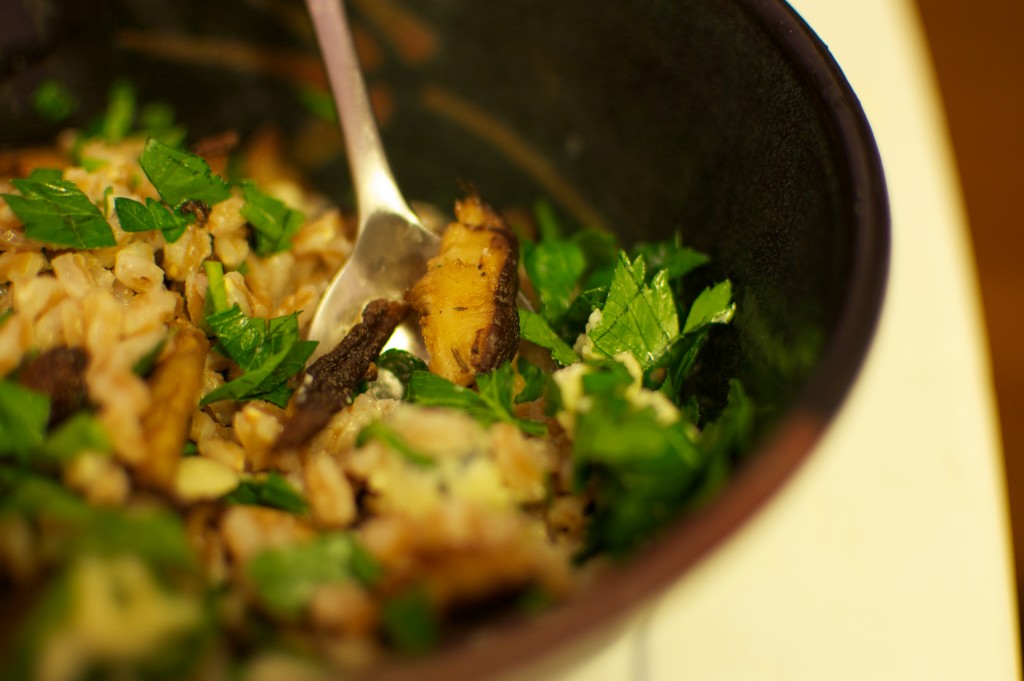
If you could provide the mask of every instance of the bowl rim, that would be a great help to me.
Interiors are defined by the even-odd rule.
[[[722,543],[782,488],[810,455],[852,387],[866,357],[880,317],[889,272],[890,216],[885,179],[879,151],[861,104],[826,45],[786,0],[738,0],[737,6],[777,44],[795,72],[832,114],[834,141],[846,160],[845,179],[854,206],[851,243],[852,263],[844,290],[849,292],[836,323],[834,337],[810,379],[794,400],[790,415],[777,424],[727,486],[712,502],[675,522],[658,540],[584,589],[582,595],[599,594],[599,598],[580,597],[526,622],[499,623],[483,634],[488,640],[502,638],[501,645],[481,645],[480,637],[463,639],[422,659],[396,663],[372,669],[371,678],[382,681],[404,678],[459,680],[479,679],[510,673],[540,663],[609,629],[637,606],[651,600]]]

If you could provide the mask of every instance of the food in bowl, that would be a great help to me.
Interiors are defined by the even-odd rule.
[[[621,248],[607,233],[567,229],[547,203],[511,224],[474,193],[459,200],[438,255],[404,301],[373,301],[340,347],[306,368],[315,345],[302,337],[319,297],[351,249],[349,217],[307,187],[283,158],[271,135],[258,135],[237,152],[232,135],[183,144],[183,131],[166,117],[137,116],[116,87],[108,113],[93,132],[67,131],[54,147],[7,153],[0,211],[0,583],[18,610],[8,644],[8,676],[55,681],[97,677],[176,678],[252,674],[289,663],[324,670],[367,668],[388,655],[422,655],[437,645],[449,627],[489,607],[551,608],[716,490],[751,434],[753,408],[738,380],[721,389],[728,399],[710,402],[687,382],[703,348],[736,312],[729,281],[694,284],[707,257],[674,241]],[[384,346],[391,330],[407,314],[419,315],[430,362]],[[520,287],[534,309],[516,309]]]

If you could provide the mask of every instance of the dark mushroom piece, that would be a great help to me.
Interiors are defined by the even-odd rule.
[[[87,351],[80,347],[58,346],[45,351],[29,361],[19,374],[18,382],[26,388],[45,394],[50,400],[49,426],[53,426],[86,406],[88,396],[85,373],[89,359]]]
[[[273,448],[278,451],[302,446],[326,426],[332,416],[351,402],[360,381],[375,376],[374,362],[389,339],[408,311],[408,305],[401,301],[380,299],[369,302],[364,308],[361,319],[332,351],[322,356],[308,368],[302,384],[290,401],[283,429]]]

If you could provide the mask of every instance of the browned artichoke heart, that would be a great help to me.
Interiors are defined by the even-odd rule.
[[[409,289],[406,298],[418,313],[426,348],[430,354],[429,370],[459,385],[472,385],[477,374],[491,370],[515,356],[519,340],[519,324],[516,304],[518,289],[518,241],[501,217],[475,195],[455,204],[456,221],[448,226],[442,238],[439,255],[428,262],[426,274]]]

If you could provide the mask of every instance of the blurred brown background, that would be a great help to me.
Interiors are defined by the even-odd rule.
[[[972,234],[992,357],[995,387],[1000,413],[1018,573],[1018,604],[1024,592],[1024,392],[1024,223],[1021,206],[1024,195],[1024,37],[1024,0],[972,0],[968,3],[945,0],[917,0],[936,70],[961,178]]]

